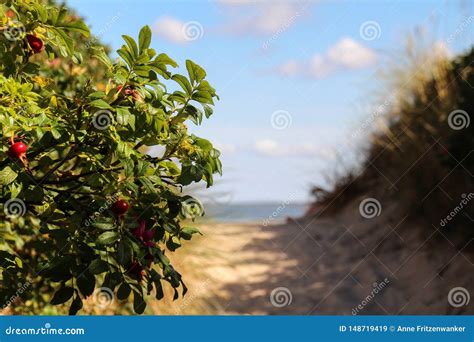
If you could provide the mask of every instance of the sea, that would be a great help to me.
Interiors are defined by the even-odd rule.
[[[213,221],[235,223],[246,223],[273,224],[285,222],[289,218],[298,218],[304,215],[309,206],[308,204],[300,203],[293,203],[289,204],[285,203],[239,203],[222,205],[209,203],[204,205],[205,214],[204,219]]]

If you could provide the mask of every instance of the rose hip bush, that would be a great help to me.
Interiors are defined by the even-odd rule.
[[[146,306],[146,294],[163,298],[163,286],[168,283],[174,291],[174,299],[187,291],[180,274],[171,264],[168,255],[199,231],[195,228],[183,225],[183,219],[202,214],[200,202],[182,193],[183,186],[202,181],[211,187],[214,173],[221,173],[219,153],[209,141],[188,133],[186,121],[199,125],[214,112],[212,107],[217,96],[201,67],[189,60],[185,62],[186,76],[172,72],[178,65],[173,59],[150,48],[151,30],[145,26],[139,33],[137,40],[124,35],[124,44],[117,52],[118,58],[115,62],[110,59],[105,48],[99,45],[85,47],[90,31],[82,20],[62,7],[41,0],[9,0],[0,5],[0,185],[2,209],[0,213],[0,298],[2,307],[12,303],[31,306],[30,312],[40,311],[48,303],[55,305],[67,303],[70,314],[75,314],[83,307],[83,300],[102,287],[113,292],[118,300],[132,300],[135,313],[142,313]],[[153,145],[159,153],[146,154]]]

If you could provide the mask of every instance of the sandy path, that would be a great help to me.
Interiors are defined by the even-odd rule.
[[[182,314],[354,314],[474,314],[474,299],[467,305],[454,307],[448,303],[448,293],[452,288],[463,287],[474,297],[474,243],[452,236],[433,227],[408,224],[405,217],[388,206],[384,210],[384,215],[368,220],[359,216],[357,205],[350,205],[337,216],[323,219],[294,221],[286,224],[264,227],[254,224],[211,224],[200,226],[205,235],[173,255],[173,259],[187,280],[190,290],[186,299],[173,302],[152,303],[154,313]],[[276,296],[271,295],[275,289],[279,289]]]

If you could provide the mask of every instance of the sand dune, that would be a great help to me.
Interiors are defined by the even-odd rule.
[[[449,290],[463,286],[470,294],[474,293],[472,267],[474,262],[472,241],[457,240],[435,227],[422,227],[409,222],[392,206],[384,206],[383,215],[370,219],[360,217],[358,210],[359,199],[351,203],[336,216],[316,219],[301,219],[284,224],[265,227],[254,224],[205,224],[201,228],[205,235],[196,239],[190,247],[174,253],[173,260],[184,275],[190,290],[185,299],[174,302],[167,301],[150,303],[150,313],[161,314],[336,314],[474,314],[473,304],[454,307],[448,303]]]

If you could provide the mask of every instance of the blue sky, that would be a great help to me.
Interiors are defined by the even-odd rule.
[[[383,89],[384,84],[376,75],[402,53],[408,34],[421,27],[425,30],[430,49],[434,52],[453,54],[469,47],[473,41],[474,9],[468,2],[444,1],[251,1],[247,0],[187,1],[120,0],[112,1],[71,0],[67,3],[77,10],[92,27],[92,31],[115,50],[122,44],[121,33],[136,37],[142,25],[149,25],[155,31],[152,45],[157,51],[167,53],[181,65],[189,58],[207,69],[209,80],[222,99],[216,106],[214,116],[201,127],[191,127],[192,132],[216,142],[223,152],[224,176],[218,180],[212,196],[235,202],[264,202],[307,201],[312,184],[324,185],[338,164],[335,150],[346,160],[351,160],[364,138],[365,125],[362,131],[360,125],[370,113],[375,91]]]

